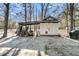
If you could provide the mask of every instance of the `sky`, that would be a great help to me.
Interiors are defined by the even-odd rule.
[[[16,22],[24,21],[24,7],[22,6],[22,4],[12,3],[10,4],[10,10],[9,10],[9,13],[10,13],[9,17],[12,20],[16,21]],[[64,3],[63,4],[56,4],[56,3],[53,3],[53,7],[51,8],[51,7],[49,7],[48,15],[50,16],[56,17],[59,14],[64,10],[64,6],[63,5],[64,5]],[[4,5],[2,3],[0,3],[0,16],[4,16]],[[34,3],[35,7],[37,7],[37,14],[39,14],[40,8],[41,8],[39,3]],[[21,14],[18,14],[18,13],[21,13]],[[35,11],[36,9],[34,9]],[[35,13],[34,16],[36,13]],[[51,9],[50,9],[51,8]],[[56,10],[56,11],[55,10]],[[18,14],[18,15],[17,14]],[[22,15],[21,15],[22,14]]]

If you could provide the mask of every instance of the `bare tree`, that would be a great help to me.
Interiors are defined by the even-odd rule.
[[[37,5],[36,7],[36,22],[37,20]],[[36,26],[36,33],[37,31],[37,24]]]
[[[26,19],[27,15],[27,11],[26,2],[25,5],[25,23],[27,20]]]
[[[66,18],[66,22],[67,30],[68,32],[68,17],[69,13],[68,10],[69,12],[68,2],[66,6],[67,10],[67,11],[66,15],[67,13]]]
[[[68,20],[69,10],[69,6],[67,2],[66,4],[66,8],[64,12],[66,20],[65,23],[66,23],[67,31],[67,33],[69,29],[68,26]]]
[[[44,18],[45,18],[49,9],[48,6],[49,8],[49,3],[47,3],[45,8],[44,11]]]
[[[24,6],[25,4],[25,22],[27,22],[27,4],[25,2]],[[25,28],[26,30],[27,33],[27,24]]]
[[[74,7],[74,3],[70,3],[69,6],[70,4],[70,17],[71,23],[70,30],[72,31],[74,28],[74,22],[73,15]]]
[[[41,20],[43,20],[44,16],[44,5],[46,4],[42,3],[40,4],[41,6]]]
[[[41,13],[40,11],[41,15],[40,13],[41,17],[41,21],[42,20],[46,17],[48,12],[50,9],[49,7],[51,6],[52,8],[53,6],[54,5],[50,6],[52,5],[49,3],[42,3],[40,4],[41,8]]]
[[[32,7],[31,3],[29,3],[29,7],[30,11],[29,9],[30,17],[29,19],[31,23],[32,15]],[[30,26],[30,32],[31,30],[31,24]]]
[[[4,18],[5,16],[4,25],[4,30],[3,37],[6,37],[7,35],[8,24],[9,12],[9,3],[7,3],[5,4],[4,2],[5,8],[4,13],[5,11],[5,14]]]

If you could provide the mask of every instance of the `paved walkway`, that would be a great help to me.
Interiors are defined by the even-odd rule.
[[[19,56],[37,56],[38,55],[38,51],[40,51],[42,55],[55,56],[79,56],[79,43],[77,43],[71,40],[65,38],[57,37],[52,37],[42,36],[40,37],[35,38],[31,37],[18,37],[4,44],[0,45],[0,48],[10,48],[15,47],[16,48],[20,48],[21,50],[18,55]],[[48,54],[45,54],[45,50],[47,53]],[[47,48],[44,47],[47,46]]]

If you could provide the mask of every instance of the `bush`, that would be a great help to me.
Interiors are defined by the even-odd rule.
[[[69,33],[70,37],[70,38],[75,39],[79,39],[79,30],[75,30],[77,31],[71,32]]]

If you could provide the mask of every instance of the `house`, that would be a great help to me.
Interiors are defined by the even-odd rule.
[[[30,29],[34,32],[35,32],[40,35],[48,35],[46,36],[50,35],[49,36],[55,35],[59,35],[58,31],[60,24],[57,18],[56,20],[54,17],[48,16],[50,17],[47,17],[44,19],[40,21],[36,21],[26,22],[19,22],[19,26],[23,26],[21,27],[26,26],[28,27],[28,32]]]

